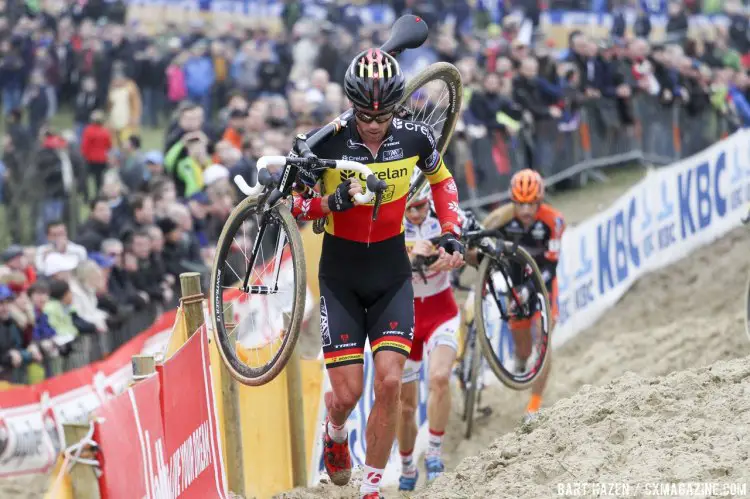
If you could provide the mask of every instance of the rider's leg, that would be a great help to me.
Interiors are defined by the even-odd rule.
[[[375,370],[373,383],[375,399],[367,422],[366,437],[367,444],[364,475],[360,491],[361,495],[379,492],[380,483],[396,434],[396,425],[399,418],[399,408],[400,392],[405,362],[409,356],[412,343],[414,320],[413,293],[410,277],[392,285],[383,293],[379,294],[372,303],[367,303],[367,315],[366,319],[368,336],[373,353]]]
[[[409,478],[415,478],[417,469],[413,461],[413,452],[418,432],[418,428],[416,420],[416,412],[418,404],[418,379],[408,382],[404,380],[401,388],[400,397],[401,410],[398,422],[397,437],[402,463],[402,476]]]
[[[531,321],[527,319],[523,319],[519,320],[511,320],[509,326],[513,338],[514,346],[514,357],[519,365],[515,366],[514,369],[519,369],[525,365],[532,352],[532,337],[530,323]]]
[[[426,452],[425,461],[428,483],[438,477],[444,470],[442,458],[442,443],[451,408],[450,379],[458,348],[456,334],[460,324],[460,315],[451,290],[447,290],[435,300],[442,300],[442,305],[436,310],[442,310],[449,319],[439,325],[431,334],[428,341],[428,377],[429,389],[427,410],[429,426],[428,448]]]
[[[429,444],[427,452],[428,456],[441,456],[442,440],[449,417],[451,405],[451,397],[449,383],[453,364],[456,358],[456,349],[448,345],[439,345],[431,351],[429,358],[429,394],[428,398]]]
[[[400,418],[398,422],[397,437],[402,465],[402,471],[399,480],[399,491],[411,491],[415,489],[418,476],[418,471],[414,462],[413,453],[418,431],[418,426],[416,420],[416,412],[418,405],[419,383],[423,356],[424,342],[432,328],[428,320],[430,315],[420,312],[421,301],[417,298],[414,303],[414,332],[410,354],[405,364],[402,378]]]
[[[375,375],[373,383],[375,399],[367,421],[366,436],[367,447],[366,451],[365,474],[360,492],[365,494],[379,491],[379,484],[390,454],[396,431],[396,426],[399,416],[399,403],[402,372],[407,356],[401,353],[387,350],[378,352],[374,355]]]
[[[363,389],[363,364],[351,364],[328,369],[328,375],[332,390],[325,399],[329,423],[328,431],[333,439],[342,442],[346,439],[346,434],[345,424],[349,415],[356,406],[361,396]],[[341,428],[343,432],[336,431],[337,428]]]
[[[323,454],[324,467],[335,485],[345,485],[349,481],[351,474],[351,459],[348,443],[348,433],[346,427],[346,420],[360,398],[363,388],[363,373],[365,334],[365,313],[355,296],[345,284],[320,278],[320,329],[325,361],[332,390],[325,395],[327,418]]]
[[[537,377],[532,384],[531,393],[531,398],[527,407],[527,413],[535,413],[541,408],[542,396],[546,386],[549,374],[551,370],[551,357],[552,349],[550,348],[546,352],[547,358],[545,368]],[[550,323],[550,331],[553,331],[556,321],[554,317],[553,317]]]
[[[538,376],[532,384],[531,397],[526,410],[527,414],[532,415],[539,411],[542,401],[542,396],[546,386],[549,374],[551,370],[551,357],[552,349],[550,348],[546,352],[547,358],[545,368]],[[559,313],[558,304],[558,287],[556,279],[553,279],[548,287],[550,306],[551,305],[549,330],[550,334],[550,343],[552,334],[554,330]],[[540,318],[536,318],[537,328],[540,326]]]

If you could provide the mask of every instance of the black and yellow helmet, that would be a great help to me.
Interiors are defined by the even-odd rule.
[[[397,105],[404,95],[405,83],[405,78],[396,59],[389,54],[375,48],[371,48],[362,52],[355,57],[346,72],[344,84],[344,90],[346,95],[356,108],[373,111],[388,111]]]

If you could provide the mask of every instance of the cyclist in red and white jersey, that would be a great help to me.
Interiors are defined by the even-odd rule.
[[[413,452],[418,430],[415,417],[418,401],[418,381],[423,358],[428,358],[427,373],[429,387],[428,406],[429,439],[425,459],[427,482],[431,482],[444,471],[441,450],[443,438],[451,406],[449,383],[457,352],[456,336],[460,321],[459,308],[454,298],[450,280],[451,267],[437,260],[422,273],[414,272],[412,278],[414,294],[414,332],[411,350],[402,375],[401,408],[397,437],[402,463],[402,472],[399,482],[399,490],[412,491],[416,486],[418,471],[413,459]],[[437,254],[437,249],[430,240],[439,238],[441,234],[441,223],[431,207],[430,190],[428,185],[415,196],[405,214],[405,240],[412,262],[417,255],[428,257]]]

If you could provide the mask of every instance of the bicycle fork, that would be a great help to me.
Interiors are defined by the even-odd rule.
[[[249,285],[250,276],[256,260],[268,223],[269,212],[265,212],[261,221],[257,236],[254,242],[250,258],[248,262],[246,272],[241,289],[244,292],[252,294],[270,295],[278,292],[278,279],[280,272],[282,254],[285,243],[285,232],[280,228],[276,244],[276,250],[273,258],[274,262],[274,266],[272,286],[262,285]]]

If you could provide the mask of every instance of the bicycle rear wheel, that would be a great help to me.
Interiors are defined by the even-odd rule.
[[[505,242],[506,251],[496,258],[485,255],[479,267],[474,296],[475,320],[479,342],[484,356],[493,372],[503,384],[514,390],[522,390],[528,387],[546,367],[549,348],[551,320],[548,292],[535,261],[526,250],[520,247],[511,252],[511,243]],[[537,319],[531,322],[537,324],[537,336],[533,345],[535,351],[530,358],[532,365],[519,374],[505,366],[508,360],[503,358],[500,344],[502,324],[512,319]],[[527,285],[531,292],[527,304],[517,311],[510,311],[509,303],[512,299],[512,288],[521,284]]]
[[[460,73],[456,67],[446,62],[439,62],[429,66],[408,82],[403,100],[400,105],[400,113],[404,113],[409,119],[422,122],[431,127],[437,141],[437,148],[440,153],[444,154],[452,136],[460,115],[463,92]],[[426,180],[422,173],[418,172],[413,179],[407,197],[407,202],[422,188]]]
[[[260,386],[274,379],[284,368],[297,342],[306,309],[312,309],[312,302],[306,295],[306,273],[302,241],[295,221],[286,205],[280,202],[265,212],[257,205],[257,198],[245,198],[233,211],[225,224],[219,240],[211,277],[211,315],[214,334],[222,359],[232,376],[245,385]],[[250,272],[247,290],[241,289],[246,273]],[[233,317],[225,317],[232,303]],[[249,265],[256,247],[254,265]]]

